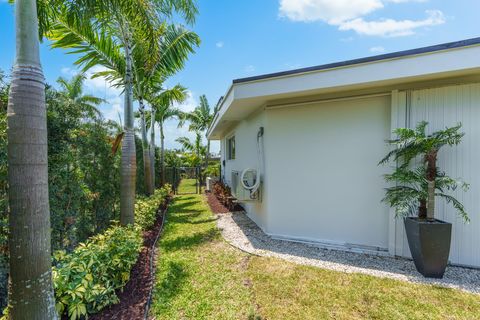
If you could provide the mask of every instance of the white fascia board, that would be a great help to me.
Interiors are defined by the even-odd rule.
[[[226,94],[220,104],[218,108],[217,114],[215,116],[210,126],[207,131],[207,138],[211,140],[215,140],[213,139],[212,138],[212,134],[215,129],[218,125],[219,123],[222,119],[226,111],[228,110],[234,99],[233,96],[233,92],[234,86],[232,83],[228,89]]]
[[[230,109],[235,107],[235,102],[246,99],[254,99],[260,107],[267,100],[277,96],[285,97],[312,93],[316,93],[351,90],[358,87],[366,88],[385,85],[393,85],[397,83],[434,79],[442,77],[458,76],[472,72],[480,72],[480,46],[476,45],[445,50],[370,62],[329,69],[307,72],[232,84],[225,98],[220,107],[218,115],[210,128],[208,134],[209,138]]]
[[[480,69],[480,45],[455,49],[397,58],[389,60],[381,60],[368,63],[311,72],[236,84],[235,89],[235,99],[244,99],[263,96],[270,96],[290,94],[295,94],[322,89],[346,88],[352,86],[371,83],[377,85],[382,83],[391,84],[404,80],[429,79],[441,74],[456,73],[469,70]]]

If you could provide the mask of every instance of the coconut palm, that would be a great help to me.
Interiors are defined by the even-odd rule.
[[[207,167],[209,162],[210,145],[210,141],[206,135],[207,130],[212,122],[214,114],[212,113],[207,99],[205,95],[201,95],[200,98],[200,104],[192,112],[183,114],[182,120],[180,124],[182,126],[186,120],[190,123],[189,127],[189,131],[200,132],[204,132],[207,140],[206,152],[205,163],[205,167]]]
[[[170,17],[175,13],[182,14],[187,22],[193,22],[197,10],[194,0],[141,1],[131,0],[127,1],[106,1],[107,5],[105,9],[103,3],[99,6],[101,10],[90,15],[86,24],[84,18],[75,8],[67,7],[63,8],[62,14],[57,17],[49,36],[54,42],[54,47],[74,48],[74,52],[83,54],[75,63],[83,65],[83,71],[97,65],[105,66],[105,71],[97,72],[94,76],[102,76],[124,89],[124,115],[125,131],[122,144],[120,220],[122,225],[133,224],[134,214],[136,167],[134,130],[133,99],[135,75],[134,71],[136,50],[141,50],[143,56],[153,57],[148,63],[156,60],[160,70],[178,70],[182,67],[186,57],[199,42],[198,36],[176,25],[168,25],[160,19]]]
[[[33,0],[18,0],[16,4],[16,54],[8,105],[8,171],[10,216],[9,214],[10,234],[9,244],[10,260],[9,317],[13,319],[57,319],[53,290],[51,269],[50,216],[48,186],[47,133],[44,78],[39,58],[39,35],[37,11],[37,2]]]
[[[63,99],[62,103],[67,106],[85,113],[89,117],[101,116],[100,112],[96,107],[105,101],[104,100],[93,95],[83,94],[83,83],[86,78],[84,74],[81,73],[74,76],[69,80],[61,77],[57,80],[62,90],[62,95]]]
[[[187,97],[187,89],[178,84],[176,86],[165,90],[161,89],[159,94],[149,97],[150,102],[152,107],[152,111],[149,116],[151,129],[153,134],[154,135],[154,122],[158,123],[160,134],[160,151],[161,185],[165,184],[165,148],[164,144],[165,138],[164,129],[164,125],[167,120],[174,118],[181,118],[181,111],[173,106],[176,103],[181,103],[185,101]],[[155,151],[154,136],[151,140],[152,145],[151,150]]]
[[[420,219],[434,220],[435,198],[440,197],[452,204],[459,214],[466,221],[470,220],[462,204],[452,196],[445,192],[449,190],[452,191],[460,187],[465,190],[469,188],[467,184],[449,177],[437,167],[437,159],[438,153],[442,147],[458,145],[465,134],[460,132],[461,124],[435,132],[427,136],[426,132],[427,122],[421,121],[415,129],[405,128],[398,128],[393,132],[399,137],[387,142],[394,147],[378,164],[385,164],[392,160],[398,162],[398,166],[394,172],[385,176],[386,182],[394,182],[398,185],[386,189],[386,194],[384,201],[395,207],[398,216],[418,215]],[[416,159],[418,165],[413,165]]]

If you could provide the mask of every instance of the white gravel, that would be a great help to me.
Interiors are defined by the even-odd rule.
[[[332,270],[353,273],[361,273],[375,276],[419,283],[433,284],[445,287],[454,288],[474,293],[480,294],[480,270],[448,266],[443,279],[427,279],[417,272],[412,261],[407,259],[358,253],[321,248],[315,245],[274,239],[267,235],[243,212],[233,212],[235,213],[218,214],[217,224],[220,229],[225,240],[234,246],[249,253],[263,256],[279,258],[303,265],[309,265]]]

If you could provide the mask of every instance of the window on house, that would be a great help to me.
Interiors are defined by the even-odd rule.
[[[229,160],[231,160],[235,159],[235,136],[233,136],[227,139],[227,159]]]

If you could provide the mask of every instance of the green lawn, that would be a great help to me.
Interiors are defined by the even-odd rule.
[[[157,319],[480,319],[480,296],[444,288],[421,285],[357,274],[349,274],[298,265],[277,259],[250,256],[230,246],[223,240],[216,227],[214,218],[202,195],[184,195],[175,198],[169,209],[167,223],[159,247],[157,274],[151,313]],[[184,180],[182,187],[186,187],[188,182]]]
[[[197,191],[196,186],[197,180],[195,179],[182,179],[180,184],[178,188],[178,193],[181,194],[195,194]]]

